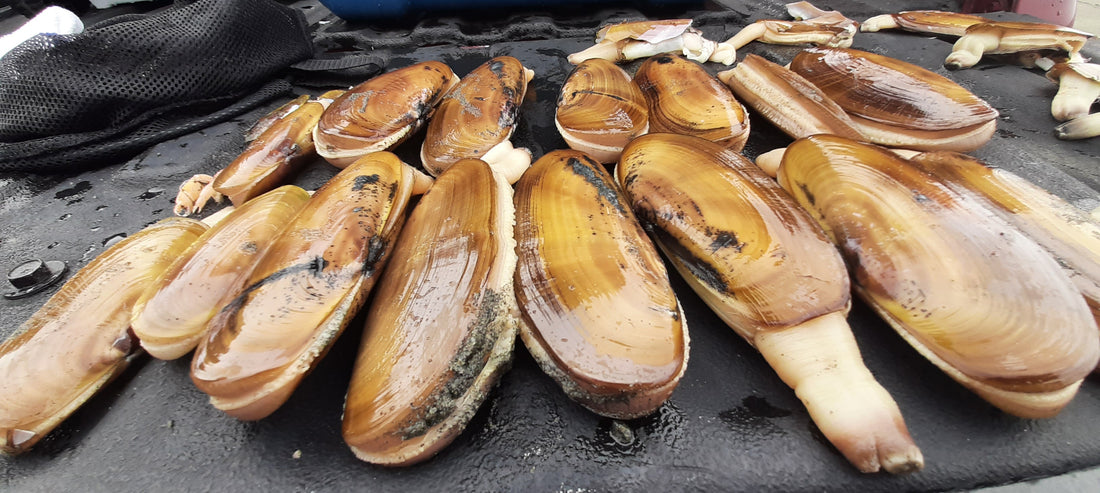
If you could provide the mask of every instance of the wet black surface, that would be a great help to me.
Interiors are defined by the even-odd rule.
[[[405,469],[385,469],[357,461],[340,439],[341,409],[362,327],[360,315],[286,404],[266,420],[242,423],[212,408],[188,378],[189,359],[165,362],[143,357],[26,455],[0,459],[0,488],[12,491],[273,490],[277,491],[532,490],[618,490],[877,491],[966,489],[1054,475],[1100,465],[1100,381],[1088,379],[1075,400],[1055,419],[1025,420],[1008,416],[968,392],[915,353],[862,303],[855,302],[849,319],[869,367],[897,401],[927,464],[923,472],[903,477],[859,474],[825,441],[798,400],[751,347],[721,323],[672,270],[672,283],[683,304],[692,339],[689,368],[670,401],[651,417],[619,423],[595,415],[568,400],[519,344],[512,367],[460,437],[431,461]],[[67,261],[74,272],[104,250],[108,244],[170,214],[177,184],[194,173],[218,171],[242,149],[242,134],[252,122],[284,101],[273,101],[266,109],[153,147],[127,162],[74,176],[0,175],[0,271],[5,272],[27,258]],[[856,36],[856,46],[913,62],[954,79],[1001,111],[998,134],[974,155],[1021,174],[1087,210],[1100,204],[1100,140],[1064,143],[1053,138],[1049,102],[1057,88],[1036,71],[987,63],[970,70],[949,72],[941,67],[951,42],[905,33],[863,33]],[[578,37],[556,40],[531,40],[470,47],[442,45],[388,54],[389,69],[428,59],[441,59],[461,75],[494,55],[514,55],[537,73],[513,140],[538,156],[564,146],[551,121],[558,89],[571,68],[563,56],[587,46],[590,39]],[[0,300],[0,336],[10,336],[57,288],[19,301]],[[743,21],[702,26],[711,39],[724,39],[752,19],[782,16],[778,2],[750,8],[744,3],[727,2]],[[789,143],[789,139],[754,114],[747,156]],[[335,173],[335,168],[317,160],[294,181],[314,189]],[[886,10],[887,4],[836,1],[832,6],[859,20]],[[786,63],[799,49],[752,44],[744,50]],[[396,150],[407,162],[417,162],[419,139]],[[907,2],[910,8],[951,5],[947,2]],[[327,29],[352,29],[337,22]],[[1087,49],[1099,53],[1096,40]]]

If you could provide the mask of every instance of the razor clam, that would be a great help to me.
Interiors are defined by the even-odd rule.
[[[143,348],[158,359],[176,359],[191,351],[200,340],[209,322],[224,305],[226,296],[238,294],[251,273],[252,269],[278,234],[310,198],[306,191],[293,185],[286,185],[251,200],[236,209],[208,230],[185,251],[151,284],[134,305],[131,325]]]
[[[1054,416],[1073,398],[1082,382],[1100,361],[1100,344],[1096,323],[1079,291],[1057,263],[1046,251],[968,195],[959,194],[886,149],[829,135],[817,135],[798,140],[788,147],[779,170],[779,182],[823,227],[845,257],[857,293],[914,348],[958,382],[1005,412],[1029,419]]]
[[[712,76],[700,65],[676,55],[657,55],[646,60],[637,70],[634,80],[645,96],[649,109],[650,131],[676,133],[701,137],[719,143],[737,152],[743,148],[749,134],[749,122],[747,112],[728,87]]]
[[[463,158],[480,158],[508,177],[512,183],[530,164],[530,153],[525,148],[513,149],[509,140],[517,123],[520,107],[524,99],[528,84],[534,75],[533,71],[524,67],[520,61],[510,56],[500,56],[492,59],[478,67],[462,78],[454,88],[444,96],[428,126],[420,155],[424,169],[436,177],[454,163]]]
[[[392,149],[412,136],[431,115],[441,98],[458,82],[458,78],[448,66],[439,61],[427,61],[385,73],[355,86],[336,98],[325,110],[313,131],[313,139],[318,154],[337,167],[343,168],[359,157],[372,152]]]
[[[192,361],[191,378],[199,389],[207,393],[214,406],[241,420],[261,419],[277,409],[318,361],[361,306],[388,257],[391,244],[404,220],[404,211],[417,183],[416,171],[389,152],[381,151],[361,157],[322,186],[275,240],[247,280],[244,290],[212,319],[207,335],[201,339]]]
[[[0,414],[0,451],[7,454],[18,454],[29,449],[128,366],[138,347],[129,323],[133,304],[154,278],[207,229],[200,221],[182,218],[168,218],[153,224],[108,248],[78,272],[9,338],[0,345]]]
[[[570,148],[584,152],[603,163],[615,162],[624,146],[632,139],[647,132],[649,128],[648,110],[645,97],[624,70],[610,61],[595,58],[579,63],[570,74],[561,89],[555,113],[555,125]]]
[[[558,382],[568,396],[597,414],[625,420],[653,413],[671,394],[685,370],[688,358],[688,332],[680,306],[669,284],[667,272],[653,244],[648,240],[612,178],[597,161],[578,151],[558,150],[542,156],[516,184],[516,235],[518,259],[515,281],[516,294],[525,323],[520,328],[520,336],[543,370]]]
[[[430,458],[459,435],[510,363],[519,320],[512,280],[516,265],[512,189],[505,179],[481,160],[462,159],[443,172],[413,209],[396,242],[386,272],[376,288],[375,298],[383,301],[371,305],[345,404],[343,420],[343,438],[361,460],[384,465],[408,465]]]
[[[989,141],[996,128],[997,111],[984,101],[951,80],[918,66],[889,57],[851,49],[817,47],[807,49],[795,56],[789,68],[814,84],[848,113],[856,127],[867,140],[883,145],[920,150],[950,150],[964,152],[977,149]]]
[[[696,137],[654,133],[635,140],[626,147],[615,173],[640,221],[686,281],[717,315],[762,354],[768,362],[801,399],[820,430],[854,466],[863,472],[905,473],[920,470],[924,459],[909,434],[896,403],[865,366],[845,316],[850,306],[849,276],[840,255],[813,219],[772,180],[741,155]]]

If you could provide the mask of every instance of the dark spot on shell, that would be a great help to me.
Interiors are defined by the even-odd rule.
[[[596,189],[598,196],[606,201],[613,207],[621,213],[626,214],[626,210],[620,201],[616,189],[605,179],[606,173],[598,173],[599,165],[586,156],[583,160],[576,158],[569,158],[567,163],[573,172],[582,178]]]
[[[498,76],[504,76],[504,65],[503,61],[499,60],[493,60],[489,62],[488,67],[489,70]]]
[[[745,244],[739,242],[735,233],[727,231],[720,231],[714,236],[709,248],[713,253],[724,248],[733,248],[736,252],[740,253]]]
[[[363,189],[366,185],[376,183],[381,179],[377,173],[372,175],[361,175],[356,177],[353,184],[352,191],[359,191]]]
[[[807,200],[811,206],[816,205],[816,201],[814,195],[810,191],[806,184],[799,184],[799,187],[805,196]]]
[[[672,57],[668,55],[662,55],[657,57],[656,56],[655,62],[661,64],[669,64],[674,62],[673,57]]]

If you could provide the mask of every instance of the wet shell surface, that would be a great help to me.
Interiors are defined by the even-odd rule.
[[[176,359],[191,351],[205,332],[208,323],[225,304],[227,296],[239,294],[256,264],[276,237],[311,197],[306,191],[293,185],[286,185],[260,196],[235,209],[231,213],[208,230],[174,261],[150,286],[135,303],[131,325],[143,348],[153,356],[162,359]]]
[[[154,278],[207,229],[200,221],[182,218],[169,218],[149,226],[107,249],[77,273],[7,340],[0,344],[0,427],[0,451],[11,455],[28,450],[126,367],[137,349],[137,342],[128,327],[133,304]]]
[[[214,190],[230,198],[234,205],[239,206],[248,200],[280,186],[305,163],[314,150],[312,131],[325,108],[321,102],[309,101],[301,105],[295,110],[272,124],[261,135],[251,142],[237,158],[218,174],[213,183]]]
[[[525,96],[528,83],[534,74],[513,57],[501,56],[492,59],[470,72],[442,99],[426,130],[425,141],[421,149],[421,160],[424,168],[433,176],[437,176],[454,163],[463,158],[481,158],[499,145],[507,145],[517,123],[519,110]]]
[[[318,153],[333,165],[343,168],[361,156],[376,151],[389,150],[407,139],[417,131],[430,116],[445,93],[458,83],[458,78],[448,66],[439,61],[428,61],[388,72],[357,85],[336,98],[327,108],[313,131],[314,142]]]
[[[951,150],[963,152],[978,148],[990,139],[995,129],[998,112],[987,103],[953,81],[921,67],[889,57],[851,49],[817,47],[807,49],[795,56],[789,68],[814,84],[849,114],[856,126],[867,139],[878,144],[922,150]]]
[[[511,361],[519,320],[512,280],[516,263],[515,243],[512,232],[514,217],[511,186],[481,160],[461,160],[444,172],[413,210],[396,243],[386,271],[375,290],[375,299],[384,300],[371,306],[347,396],[343,421],[343,437],[359,459],[385,465],[407,465],[429,458],[452,441],[462,431]]]
[[[412,192],[414,171],[388,151],[365,155],[326,183],[290,222],[257,265],[241,293],[213,318],[207,336],[200,340],[192,362],[192,379],[198,388],[210,395],[212,405],[240,419],[253,420],[267,416],[283,403],[360,308],[385,260],[404,219],[404,210]]]
[[[727,86],[711,75],[700,65],[676,55],[658,55],[648,59],[639,67],[634,79],[649,103],[650,132],[665,132],[696,136],[722,144],[736,151],[742,150],[749,133],[749,123],[746,111]]]
[[[559,95],[555,117],[555,125],[570,148],[584,152],[602,163],[615,162],[628,141],[649,131],[649,122],[647,104],[644,96],[625,71],[611,61],[596,58],[582,62],[575,68],[564,83]]]
[[[1095,322],[1078,290],[1054,260],[1045,251],[974,200],[953,191],[886,149],[829,135],[820,135],[798,140],[787,149],[778,173],[781,185],[826,229],[846,260],[858,293],[911,345],[956,380],[1004,411],[1028,418],[1053,416],[1074,396],[1084,377],[1096,366],[1100,353]]]
[[[624,419],[652,413],[669,397],[686,368],[688,356],[688,330],[661,259],[610,176],[597,161],[578,151],[558,150],[541,157],[517,184],[515,201],[518,263],[515,280],[517,299],[526,324],[520,330],[522,340],[543,369],[559,383],[571,398],[600,415]]]

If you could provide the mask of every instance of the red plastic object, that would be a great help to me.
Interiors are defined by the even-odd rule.
[[[1077,0],[961,0],[960,11],[964,13],[975,13],[1007,11],[1034,16],[1047,22],[1065,26],[1072,26],[1075,20]]]

